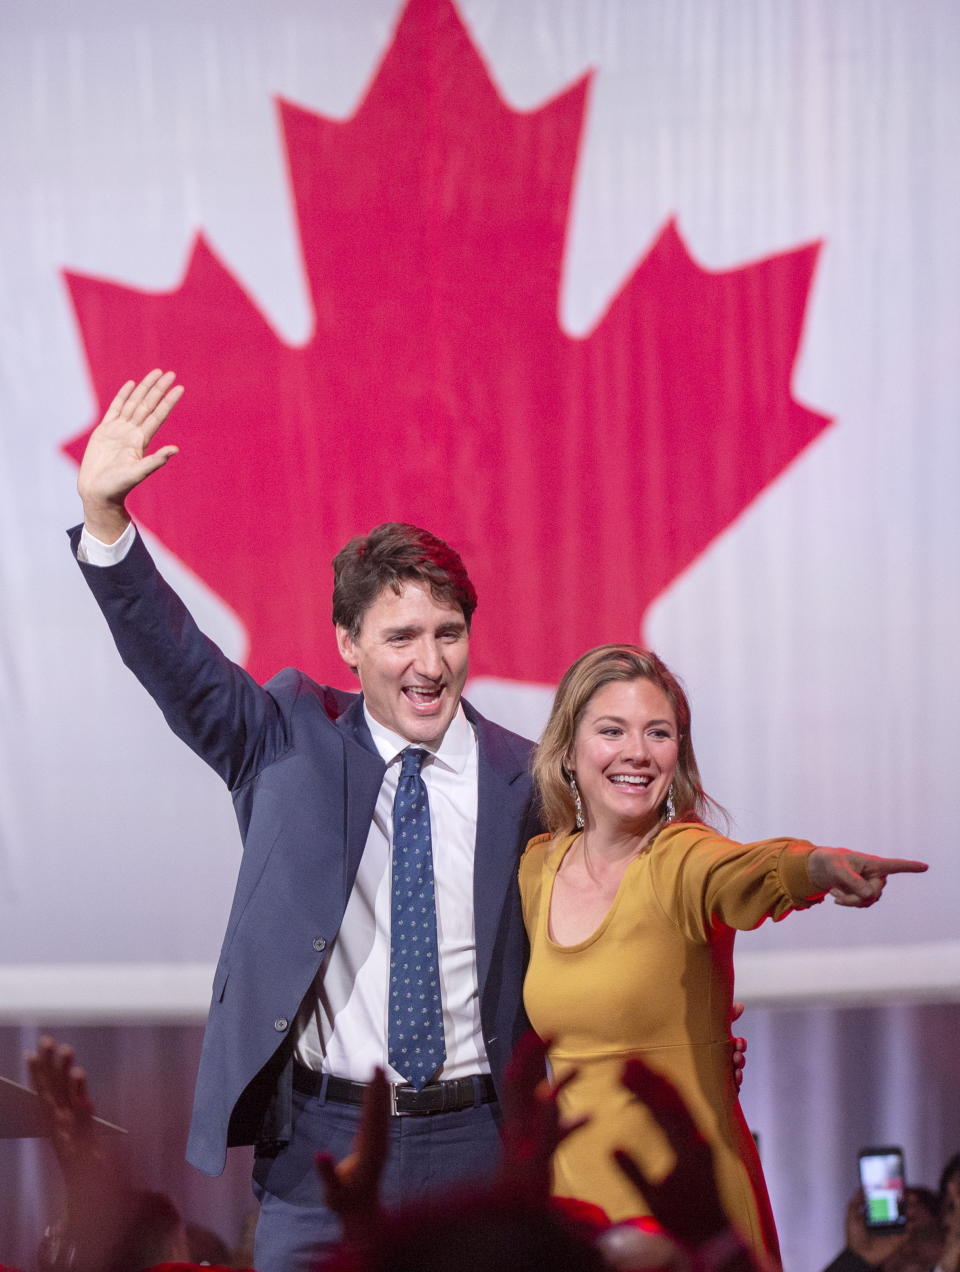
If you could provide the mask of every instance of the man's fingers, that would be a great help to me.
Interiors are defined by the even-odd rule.
[[[155,368],[144,376],[127,396],[123,406],[123,412],[127,418],[132,418],[150,391],[163,378],[164,374],[159,368]],[[167,375],[172,375],[168,371]]]
[[[135,387],[134,381],[128,380],[120,388],[105,412],[104,419],[114,416],[119,415]]]
[[[158,427],[183,393],[183,386],[174,384],[175,372],[166,372],[144,397],[134,415],[134,421],[141,424],[145,429]]]
[[[179,447],[168,445],[145,457],[137,467],[136,472],[136,484],[141,481],[168,462],[170,458],[179,453]]]
[[[166,419],[170,412],[183,395],[184,391],[184,385],[173,385],[152,412],[157,427]]]
[[[142,437],[142,444],[145,449],[183,394],[183,386],[177,385],[171,387],[166,376],[145,399],[132,421],[134,425],[140,428]],[[173,373],[168,373],[172,383]]]
[[[175,384],[175,372],[153,369],[137,384],[130,380],[126,381],[117,393],[104,414],[102,422],[120,421],[124,424],[131,424],[142,429],[146,445],[183,395],[184,386]]]

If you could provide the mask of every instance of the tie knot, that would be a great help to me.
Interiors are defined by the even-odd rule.
[[[407,748],[402,753],[402,765],[400,777],[401,781],[406,778],[419,776],[423,762],[428,754],[426,750],[419,748]]]

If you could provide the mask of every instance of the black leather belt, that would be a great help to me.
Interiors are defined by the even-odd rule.
[[[492,1078],[488,1073],[456,1079],[429,1083],[418,1092],[408,1085],[390,1084],[390,1111],[392,1116],[419,1116],[456,1111],[493,1102],[497,1099]],[[295,1063],[294,1068],[294,1087],[301,1093],[331,1101],[356,1105],[363,1103],[369,1085],[317,1072]]]

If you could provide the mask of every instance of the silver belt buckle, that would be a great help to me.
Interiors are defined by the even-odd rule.
[[[390,1099],[390,1116],[395,1117],[405,1115],[398,1109],[397,1100],[397,1094],[398,1084],[389,1083]]]

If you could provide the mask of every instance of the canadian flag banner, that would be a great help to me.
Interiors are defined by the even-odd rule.
[[[0,1001],[11,1020],[33,1012],[187,1015],[203,1010],[240,850],[230,805],[216,778],[179,744],[121,664],[68,551],[63,530],[80,516],[73,485],[86,437],[123,381],[173,367],[187,392],[160,435],[181,453],[133,494],[129,505],[162,569],[214,641],[263,681],[286,664],[350,689],[330,624],[331,557],[348,538],[388,519],[421,523],[459,548],[479,591],[468,695],[483,712],[536,737],[563,669],[590,645],[625,640],[655,648],[688,685],[700,771],[742,840],[784,834],[932,863],[922,880],[893,880],[883,906],[852,917],[830,906],[740,939],[738,991],[762,1000],[955,992],[960,986],[956,914],[960,867],[952,832],[960,635],[960,460],[957,10],[934,0],[715,5],[704,0],[406,0],[88,5],[51,1],[4,11],[0,61],[4,185],[0,213],[3,624],[0,628]]]

